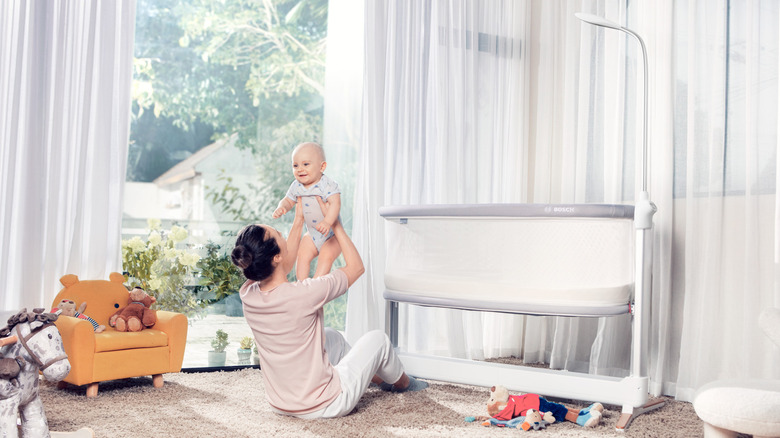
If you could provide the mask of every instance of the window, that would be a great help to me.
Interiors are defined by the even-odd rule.
[[[327,32],[327,0],[223,1],[199,0],[139,0],[137,4],[132,117],[122,238],[135,244],[135,252],[125,252],[125,269],[133,268],[130,281],[143,282],[158,299],[159,308],[187,312],[190,323],[184,368],[208,367],[207,354],[219,328],[228,333],[227,366],[239,364],[236,351],[243,336],[251,336],[236,292],[243,279],[230,262],[229,255],[236,234],[246,223],[271,221],[271,214],[291,183],[290,152],[295,145],[304,141],[321,141],[324,99],[325,39]],[[326,325],[343,329],[346,296],[326,306]],[[171,256],[194,252],[201,259],[192,266],[172,263]],[[286,233],[292,221],[292,213],[272,224]],[[174,246],[178,253],[157,250],[153,258],[149,249],[157,244]],[[187,231],[184,242],[174,238],[181,228]],[[352,211],[342,207],[342,218],[348,221]],[[181,282],[172,281],[176,274],[181,274]],[[355,182],[345,181],[344,186],[353,187]],[[150,235],[150,225],[158,231]]]
[[[775,193],[777,167],[778,71],[778,5],[774,2],[742,2],[728,1],[725,5],[687,2],[675,2],[675,111],[674,115],[675,157],[675,197],[684,197],[688,191],[695,196],[722,195],[752,195]]]

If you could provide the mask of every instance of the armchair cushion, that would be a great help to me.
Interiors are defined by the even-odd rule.
[[[133,348],[141,348],[160,347],[168,345],[168,338],[166,333],[158,330],[145,330],[138,332],[123,332],[111,331],[104,336],[95,336],[95,352],[113,351],[122,350]]]

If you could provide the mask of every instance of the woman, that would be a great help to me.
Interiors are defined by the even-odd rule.
[[[249,225],[239,233],[232,255],[232,262],[242,270],[247,280],[240,290],[244,313],[256,340],[265,383],[267,399],[276,413],[304,418],[329,418],[343,416],[351,412],[371,381],[388,390],[403,391],[424,389],[428,384],[406,375],[389,339],[381,330],[373,331],[362,336],[352,348],[337,331],[324,328],[323,305],[344,293],[365,272],[359,253],[339,222],[334,225],[333,230],[347,265],[322,277],[289,283],[287,277],[295,262],[304,223],[300,197],[296,206],[294,223],[286,241],[277,230],[267,225]],[[325,204],[317,198],[323,208]]]

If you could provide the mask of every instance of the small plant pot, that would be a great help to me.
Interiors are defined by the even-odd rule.
[[[252,352],[251,349],[237,349],[238,363],[240,365],[249,365]]]
[[[226,352],[224,351],[219,352],[215,351],[208,351],[208,367],[221,367],[225,366],[226,360]]]
[[[257,354],[253,354],[251,359],[251,363],[254,365],[260,365],[259,355]]]

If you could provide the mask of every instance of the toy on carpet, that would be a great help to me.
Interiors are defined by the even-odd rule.
[[[24,309],[9,319],[8,325],[0,330],[0,354],[4,359],[2,364],[5,376],[7,371],[9,378],[0,378],[0,437],[18,437],[21,429],[21,435],[25,437],[48,437],[49,433],[47,421],[39,394],[39,371],[48,381],[57,382],[65,378],[70,371],[70,364],[64,350],[59,331],[53,322],[58,318],[58,314],[44,313],[44,309],[34,309],[32,313]],[[13,364],[5,359],[12,359],[18,366],[18,372]],[[21,426],[17,428],[17,419],[21,419]]]
[[[92,318],[84,314],[87,305],[84,301],[77,310],[74,300],[62,299],[57,306],[58,307],[53,308],[51,313],[55,313],[60,310],[60,315],[68,316],[86,320],[91,323],[95,332],[99,333],[105,330],[105,326],[100,324]]]
[[[490,390],[490,396],[486,404],[488,416],[467,417],[465,421],[474,421],[479,420],[483,426],[493,426],[540,430],[557,421],[570,421],[584,427],[595,427],[601,421],[603,406],[599,403],[594,403],[586,408],[580,410],[570,409],[561,404],[548,401],[543,397],[537,394],[509,395],[507,388],[500,386],[493,386]]]
[[[156,310],[150,308],[151,305],[156,302],[156,298],[149,295],[141,287],[136,287],[129,292],[128,305],[116,311],[109,319],[109,325],[121,332],[129,331],[134,332],[153,327],[157,320]]]

